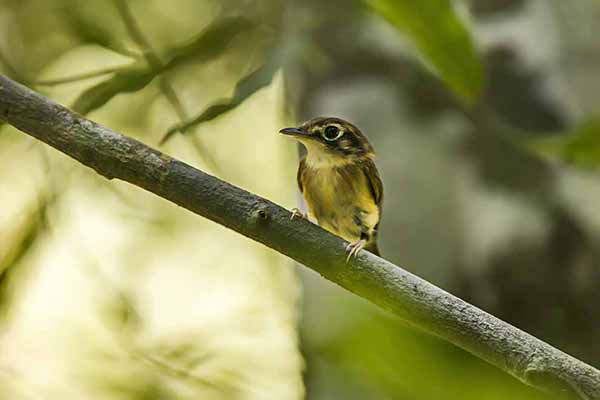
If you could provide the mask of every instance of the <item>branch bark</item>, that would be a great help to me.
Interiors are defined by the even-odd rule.
[[[345,262],[345,241],[302,219],[291,221],[289,212],[278,205],[218,179],[158,151],[89,120],[5,77],[0,76],[0,119],[63,152],[109,179],[121,179],[146,190],[261,243],[307,266],[333,282],[397,315],[412,325],[450,342],[509,373],[525,383],[560,397],[600,400],[600,371],[475,307],[387,261],[365,252],[349,263]]]

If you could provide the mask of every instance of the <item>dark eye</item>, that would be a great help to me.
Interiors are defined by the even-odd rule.
[[[323,138],[328,141],[333,141],[338,139],[343,133],[343,131],[339,131],[341,130],[335,126],[327,126],[324,131],[323,134]]]

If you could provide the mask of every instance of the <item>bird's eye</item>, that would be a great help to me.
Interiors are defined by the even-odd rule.
[[[341,137],[343,133],[340,129],[335,126],[330,126],[326,127],[322,135],[325,140],[330,141],[334,141]]]

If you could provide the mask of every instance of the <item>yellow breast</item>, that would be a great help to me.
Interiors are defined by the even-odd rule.
[[[310,213],[322,227],[340,236],[349,241],[355,241],[360,239],[362,230],[371,233],[379,221],[379,209],[373,198],[368,182],[359,165],[347,164],[342,166],[323,166],[315,168],[307,165],[302,175],[303,193]]]

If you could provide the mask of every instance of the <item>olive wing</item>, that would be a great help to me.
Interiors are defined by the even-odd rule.
[[[302,179],[302,175],[306,167],[305,165],[305,161],[306,160],[302,159],[299,164],[299,167],[297,173],[297,181],[298,187],[301,193],[303,193],[303,186]]]
[[[377,169],[373,161],[369,160],[363,164],[363,168],[362,168],[370,188],[371,193],[375,202],[381,210],[382,206],[383,200],[383,184]]]

